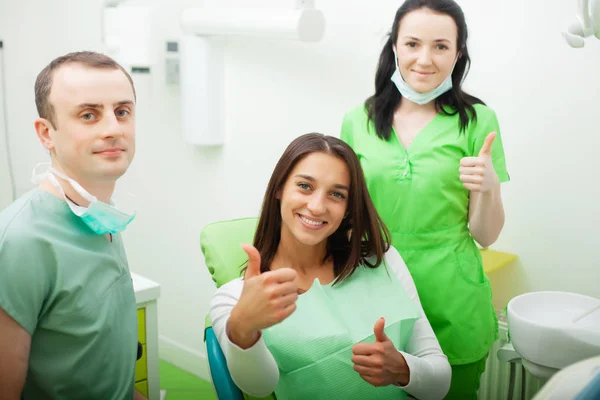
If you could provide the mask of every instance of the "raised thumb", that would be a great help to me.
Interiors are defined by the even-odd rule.
[[[242,244],[242,248],[248,256],[248,261],[247,268],[245,274],[245,279],[260,275],[261,271],[260,270],[261,261],[260,254],[257,249],[253,246],[248,244]]]
[[[494,141],[496,137],[496,132],[491,132],[493,133],[488,134],[482,147],[479,153],[479,156],[489,156],[491,155],[492,147]]]
[[[385,319],[382,317],[376,321],[374,328],[374,332],[375,336],[377,342],[383,342],[389,340],[387,336],[384,332],[385,323]]]

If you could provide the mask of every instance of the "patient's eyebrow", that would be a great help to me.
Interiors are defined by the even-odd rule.
[[[317,180],[311,176],[302,174],[295,175],[296,178],[302,178],[311,182],[315,182]],[[333,188],[349,191],[349,189],[347,186],[340,184],[336,184],[332,186],[335,187]]]
[[[333,188],[349,191],[349,188],[346,186],[341,184],[337,184],[333,186],[335,187]]]
[[[314,179],[312,176],[301,174],[299,174],[294,177],[301,178],[311,181],[315,181],[315,177]]]

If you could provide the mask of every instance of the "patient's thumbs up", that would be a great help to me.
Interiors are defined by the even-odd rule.
[[[375,336],[377,342],[382,342],[389,341],[389,339],[385,333],[384,334],[385,320],[383,317],[376,321],[374,328],[374,332]]]
[[[260,254],[257,249],[253,246],[248,244],[242,244],[242,248],[248,256],[248,263],[245,275],[245,279],[261,275],[260,267],[261,265],[261,259]]]

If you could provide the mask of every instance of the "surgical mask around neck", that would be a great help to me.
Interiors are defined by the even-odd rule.
[[[98,200],[97,198],[85,190],[79,183],[60,172],[51,166],[46,175],[47,178],[59,191],[73,213],[79,217],[94,233],[101,235],[118,233],[124,231],[129,223],[135,218],[135,212],[130,214],[117,209],[113,204],[108,204]],[[80,206],[76,204],[67,197],[60,183],[56,177],[59,177],[69,182],[75,191],[84,199],[90,203],[87,207]]]
[[[452,73],[456,64],[458,57],[455,59],[454,64],[450,73],[442,83],[435,88],[427,92],[420,93],[416,91],[403,79],[398,66],[398,57],[395,49],[393,49],[394,56],[395,70],[391,77],[391,79],[394,83],[402,96],[415,103],[421,105],[429,103],[448,91],[452,89]]]

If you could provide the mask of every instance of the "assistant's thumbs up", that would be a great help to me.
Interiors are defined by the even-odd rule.
[[[484,143],[479,153],[479,157],[485,156],[489,156],[491,155],[492,147],[494,141],[496,137],[496,132],[491,132],[486,138]]]
[[[261,273],[260,269],[261,263],[261,259],[260,254],[257,249],[253,246],[248,244],[242,244],[242,248],[248,256],[248,263],[245,275],[245,279],[247,279],[255,276],[259,276]]]

